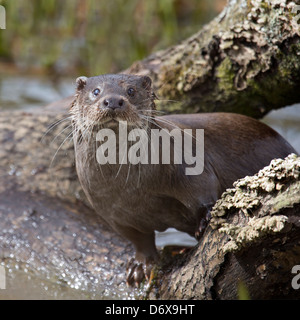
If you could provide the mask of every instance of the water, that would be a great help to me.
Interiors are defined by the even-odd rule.
[[[98,295],[95,293],[88,292],[81,290],[75,290],[62,283],[52,281],[46,278],[41,279],[34,274],[30,273],[26,270],[15,268],[6,268],[6,289],[0,289],[0,300],[13,300],[24,299],[28,300],[47,299],[60,299],[58,300],[70,299],[74,300],[78,299],[82,300],[91,299],[103,299],[103,297]]]
[[[2,76],[0,78],[0,110],[9,109],[28,110],[39,107],[68,96],[74,94],[75,83],[74,79],[64,79],[55,84],[49,80],[44,78],[17,76]],[[7,280],[8,288],[5,290],[0,290],[0,299],[103,299],[104,297],[97,294],[69,288],[59,283],[54,283],[48,279],[39,279],[33,274],[29,274],[18,268],[8,268],[7,275]],[[262,121],[266,123],[277,131],[290,142],[300,154],[300,104],[274,111],[270,112]],[[177,245],[192,246],[197,243],[194,239],[183,233],[179,232],[174,229],[169,229],[163,233],[157,233],[157,238],[156,243],[159,248],[168,245]]]
[[[71,95],[74,93],[75,87],[75,79],[68,79],[60,80],[57,84],[47,79],[41,77],[21,76],[10,76],[0,75],[0,110],[15,109],[29,110],[33,108],[42,106]]]
[[[295,104],[295,105],[284,108],[270,112],[262,121],[267,124],[274,129],[284,137],[296,150],[299,155],[300,153],[300,104]]]

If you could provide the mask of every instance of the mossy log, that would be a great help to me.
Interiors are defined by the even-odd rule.
[[[145,59],[135,63],[126,71],[131,73],[148,74],[153,78],[157,93],[162,101],[162,108],[168,112],[180,112],[187,113],[220,111],[242,113],[253,117],[260,118],[271,110],[299,102],[300,98],[299,90],[300,80],[300,29],[297,18],[297,5],[293,2],[286,0],[229,0],[227,5],[221,14],[204,27],[197,33],[179,44],[151,55]],[[165,99],[178,101],[179,103],[164,104]]]

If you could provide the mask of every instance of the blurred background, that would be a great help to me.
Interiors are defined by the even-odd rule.
[[[198,31],[204,23],[209,21],[220,12],[226,4],[226,0],[82,0],[28,0],[24,1],[16,0],[0,0],[0,5],[4,5],[6,12],[6,30],[0,30],[0,109],[20,108],[24,110],[43,105],[73,94],[75,80],[79,75],[92,76],[104,73],[110,73],[119,72],[129,67],[134,61],[142,59],[151,53],[177,43]]]
[[[6,8],[7,20],[6,30],[0,32],[0,57],[2,64],[9,64],[24,73],[38,72],[47,74],[52,77],[57,77],[84,74],[88,76],[103,73],[118,72],[128,67],[136,60],[142,59],[151,53],[174,44],[199,30],[202,25],[210,20],[223,9],[227,0],[114,0],[110,1],[100,0],[68,0],[64,1],[54,0],[29,0],[25,1],[13,0],[1,0],[0,4]]]

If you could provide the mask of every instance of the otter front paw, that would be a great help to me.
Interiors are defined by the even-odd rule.
[[[126,272],[126,284],[129,286],[135,286],[139,287],[141,283],[142,283],[144,279],[149,280],[153,266],[151,263],[146,263],[144,266],[144,264],[137,261],[133,258],[127,263]]]

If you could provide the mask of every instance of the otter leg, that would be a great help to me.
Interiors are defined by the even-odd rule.
[[[123,236],[132,242],[135,248],[136,252],[135,259],[132,259],[128,262],[126,270],[126,283],[131,286],[135,285],[139,286],[144,279],[144,278],[149,279],[153,265],[157,259],[158,255],[155,244],[155,236],[154,232],[148,233],[142,233],[134,228],[121,226],[116,226],[117,231]]]

